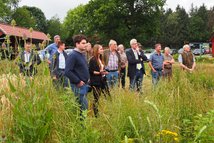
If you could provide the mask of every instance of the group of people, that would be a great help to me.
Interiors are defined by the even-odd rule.
[[[170,80],[172,76],[172,64],[175,62],[173,58],[170,54],[170,50],[167,46],[164,50],[164,54],[161,53],[161,44],[155,44],[155,50],[148,59],[142,49],[142,45],[135,39],[130,40],[130,48],[126,50],[124,46],[121,44],[117,46],[117,42],[114,40],[110,40],[107,49],[104,49],[102,45],[96,43],[93,47],[87,40],[86,36],[82,35],[75,35],[73,38],[75,48],[68,56],[65,51],[65,43],[60,40],[60,36],[56,35],[54,38],[54,43],[49,45],[45,49],[49,54],[48,63],[52,79],[56,85],[66,87],[70,86],[76,97],[81,109],[81,113],[88,109],[88,102],[86,96],[90,88],[92,89],[94,98],[93,107],[95,118],[99,115],[98,109],[99,99],[102,93],[106,96],[110,96],[110,89],[118,87],[121,83],[122,88],[125,88],[126,78],[126,70],[128,69],[127,75],[129,78],[129,89],[141,93],[142,91],[142,86],[143,78],[146,73],[144,63],[148,62],[151,69],[152,81],[153,85],[156,85],[162,76]],[[20,72],[28,76],[35,75],[36,71],[34,64],[40,64],[41,62],[38,55],[33,52],[30,48],[31,44],[27,42],[25,45],[25,49],[20,56],[21,61],[19,65],[20,67]],[[189,45],[183,45],[184,52],[179,57],[179,63],[183,69],[192,72],[195,67],[195,59],[192,53],[191,53]]]

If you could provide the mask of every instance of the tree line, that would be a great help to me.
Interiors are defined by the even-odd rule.
[[[57,34],[61,35],[61,38],[65,41],[67,45],[72,45],[72,36],[81,33],[88,35],[89,39],[92,43],[99,43],[106,44],[111,39],[115,39],[118,43],[122,43],[128,47],[130,39],[135,38],[146,46],[151,46],[158,42],[174,48],[180,48],[184,43],[193,42],[208,42],[214,30],[214,6],[207,8],[204,4],[199,7],[195,7],[192,3],[190,11],[187,12],[184,8],[178,5],[174,12],[172,9],[164,9],[165,0],[91,0],[88,4],[82,5],[68,11],[62,23],[57,16],[55,16],[48,20],[40,8],[26,6],[18,7],[19,0],[8,0],[6,1],[0,0],[0,3],[4,3],[5,7],[0,8],[0,20],[8,23],[13,19],[16,21],[17,25],[29,28],[31,27],[36,30],[40,30],[53,36]]]

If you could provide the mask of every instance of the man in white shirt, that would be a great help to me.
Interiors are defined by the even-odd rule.
[[[57,52],[54,54],[52,58],[53,62],[52,62],[53,64],[52,75],[54,82],[57,86],[61,86],[66,87],[68,86],[68,80],[64,75],[65,72],[64,72],[66,64],[65,63],[66,58],[67,60],[67,55],[65,51],[64,52],[65,47],[65,43],[63,42],[59,42],[57,46],[58,48]]]
[[[22,52],[21,53],[19,59],[20,57],[20,59],[18,64],[20,69],[20,73],[27,76],[32,76],[36,74],[37,73],[37,69],[35,65],[39,65],[41,63],[41,59],[40,59],[39,55],[32,50],[31,49],[32,44],[30,42],[26,42],[24,48],[26,49]]]

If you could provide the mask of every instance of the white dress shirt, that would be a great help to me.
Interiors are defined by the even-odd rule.
[[[65,69],[65,57],[64,56],[62,51],[61,53],[58,49],[59,55],[59,69]]]
[[[139,59],[138,54],[138,52],[136,50],[132,49],[134,53],[136,61],[137,60]],[[136,67],[139,71],[142,67],[141,63],[138,63]]]
[[[30,60],[30,56],[31,54],[29,52],[25,51],[24,53],[24,57],[25,63],[28,63]]]

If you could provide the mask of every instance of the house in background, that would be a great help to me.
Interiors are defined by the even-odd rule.
[[[2,44],[5,40],[6,36],[10,36],[10,46],[14,47],[15,48],[19,45],[23,46],[24,42],[24,39],[32,42],[32,43],[37,45],[38,44],[43,42],[44,41],[48,41],[50,40],[45,33],[39,31],[35,31],[35,30],[30,31],[30,29],[25,28],[21,27],[8,25],[9,24],[0,23],[0,41]]]
[[[7,38],[9,35],[9,42],[10,40],[9,46],[13,48],[13,56],[16,56],[18,53],[18,46],[24,47],[24,41],[27,40],[31,42],[36,45],[37,49],[39,44],[39,43],[43,43],[44,41],[46,42],[50,40],[45,33],[38,31],[32,30],[25,28],[16,26],[12,26],[8,24],[0,23],[0,46],[1,46],[3,42],[7,45]]]

